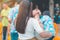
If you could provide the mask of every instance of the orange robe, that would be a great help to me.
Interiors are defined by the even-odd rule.
[[[58,26],[55,22],[54,25],[54,27],[56,32],[56,36],[52,39],[55,40],[60,40],[60,36],[58,36]]]
[[[0,21],[0,40],[2,40],[2,23]]]
[[[58,26],[55,22],[54,25],[54,29],[55,27],[56,36],[58,33]]]

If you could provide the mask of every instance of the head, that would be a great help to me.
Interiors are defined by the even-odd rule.
[[[40,17],[41,13],[41,11],[39,9],[35,10],[37,9],[33,10],[32,15],[33,13],[33,17]]]
[[[36,9],[38,9],[38,5],[36,5]]]
[[[6,9],[8,8],[8,3],[6,2],[4,3],[3,4],[3,8]]]
[[[44,11],[43,14],[44,15],[50,16],[50,12],[48,11]]]
[[[22,0],[10,0],[9,2],[9,6],[12,7],[13,7],[20,3]]]
[[[56,7],[60,7],[59,6],[58,2],[57,4],[55,4]]]
[[[25,33],[25,29],[27,24],[27,25],[28,19],[31,15],[30,15],[31,12],[30,12],[30,2],[28,0],[24,0],[20,3],[19,12],[17,17],[17,22],[16,22],[16,29],[19,32],[23,34]],[[32,8],[32,7],[31,8]],[[30,12],[30,13],[29,12]]]
[[[19,4],[21,4],[19,3],[23,0],[15,0],[15,6]]]

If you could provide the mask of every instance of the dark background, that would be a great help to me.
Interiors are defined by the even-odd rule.
[[[33,4],[33,10],[37,4],[39,8],[42,12],[45,10],[49,10],[49,0],[32,0]]]
[[[32,1],[34,5],[33,6],[33,10],[35,7],[35,5],[38,5],[40,10],[43,12],[43,11],[48,10],[49,10],[49,0],[30,0]],[[60,4],[60,0],[54,0],[54,4],[58,3],[59,4]]]

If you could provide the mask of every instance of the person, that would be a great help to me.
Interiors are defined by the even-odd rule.
[[[1,12],[2,19],[3,31],[3,40],[6,40],[7,34],[8,22],[8,17],[7,17],[9,13],[10,9],[8,5],[8,2],[4,2],[3,5],[3,10]]]
[[[2,28],[3,30],[2,21],[1,23],[2,19],[1,14],[0,16],[0,40],[2,40]]]
[[[58,25],[55,23],[54,18],[52,18],[54,27],[55,28],[55,32],[56,32],[55,36],[58,36],[59,30],[58,29]]]
[[[54,27],[55,29],[55,33],[56,33],[54,38],[52,39],[55,40],[59,40],[60,38],[58,34],[59,33],[58,26],[54,21],[54,18],[52,18]]]
[[[33,11],[34,18],[36,18],[38,20],[41,27],[43,30],[43,24],[42,24],[40,19],[41,13],[42,12],[38,9],[38,5],[36,5],[36,7]],[[35,37],[36,35],[37,40],[43,40],[37,32],[35,32]],[[38,26],[37,25],[37,27],[38,27]]]
[[[41,12],[38,8],[37,6],[34,10],[35,12],[39,12],[34,15],[37,16],[37,17],[40,23],[40,25],[45,31],[44,26],[44,25],[41,21],[43,20],[39,19],[43,17],[44,16],[40,17],[41,16]],[[48,37],[49,38],[44,38],[40,37],[38,33],[35,33],[37,39],[40,40],[44,40],[50,38]],[[46,31],[49,35],[50,31],[49,33]],[[51,33],[50,37],[52,35]],[[39,15],[37,15],[37,14],[38,14]]]
[[[56,36],[52,39],[55,40],[60,40],[60,36]]]
[[[9,13],[8,18],[10,24],[10,28],[11,40],[18,40],[18,34],[15,28],[15,24],[14,26],[15,22],[15,20],[17,16],[19,9],[19,5],[20,1],[14,0],[15,2],[15,6],[12,8],[11,9]]]
[[[58,17],[60,9],[59,8],[59,4],[58,3],[56,4],[55,5],[54,11],[55,9],[54,18],[54,22],[57,24],[59,24],[57,17]]]
[[[54,21],[54,26],[56,34],[57,36],[58,34],[58,26]]]
[[[57,2],[55,5],[54,12],[55,10],[55,14],[59,12],[60,8],[59,10],[59,4]]]
[[[35,37],[35,31],[40,34],[41,37],[47,38],[46,37],[51,37],[49,36],[50,35],[44,32],[44,30],[41,27],[38,21],[38,19],[37,16],[35,16],[35,11],[32,13],[32,3],[31,2],[29,2],[29,0],[24,0],[21,3],[19,8],[19,12],[17,17],[17,20],[16,20],[16,30],[17,30],[19,37],[19,40],[32,40]],[[33,17],[35,16],[36,18]],[[38,15],[38,14],[37,15]]]
[[[45,40],[52,40],[53,39],[55,35],[55,31],[53,23],[53,20],[51,19],[50,12],[48,11],[44,11],[43,13],[43,17],[41,18],[41,22],[42,22],[44,26],[44,30],[48,32],[52,33],[52,37]]]
[[[57,13],[59,14],[54,15],[54,22],[58,24],[60,24],[60,12]]]

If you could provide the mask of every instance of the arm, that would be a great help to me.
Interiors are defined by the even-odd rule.
[[[12,8],[9,13],[8,18],[9,23],[11,23],[12,19],[13,19],[14,11]]]
[[[8,35],[10,32],[10,28],[13,16],[13,10],[10,10],[8,17],[8,22],[9,20],[8,27]]]
[[[1,19],[3,15],[3,9],[1,12]]]
[[[7,30],[9,36],[10,32],[10,25],[12,24],[8,23],[8,29],[7,27],[8,32]]]
[[[40,35],[40,36],[44,38],[51,37],[51,35],[50,37],[51,33],[47,34],[48,33],[44,31],[39,24],[37,20],[34,20],[32,24],[34,28]]]

